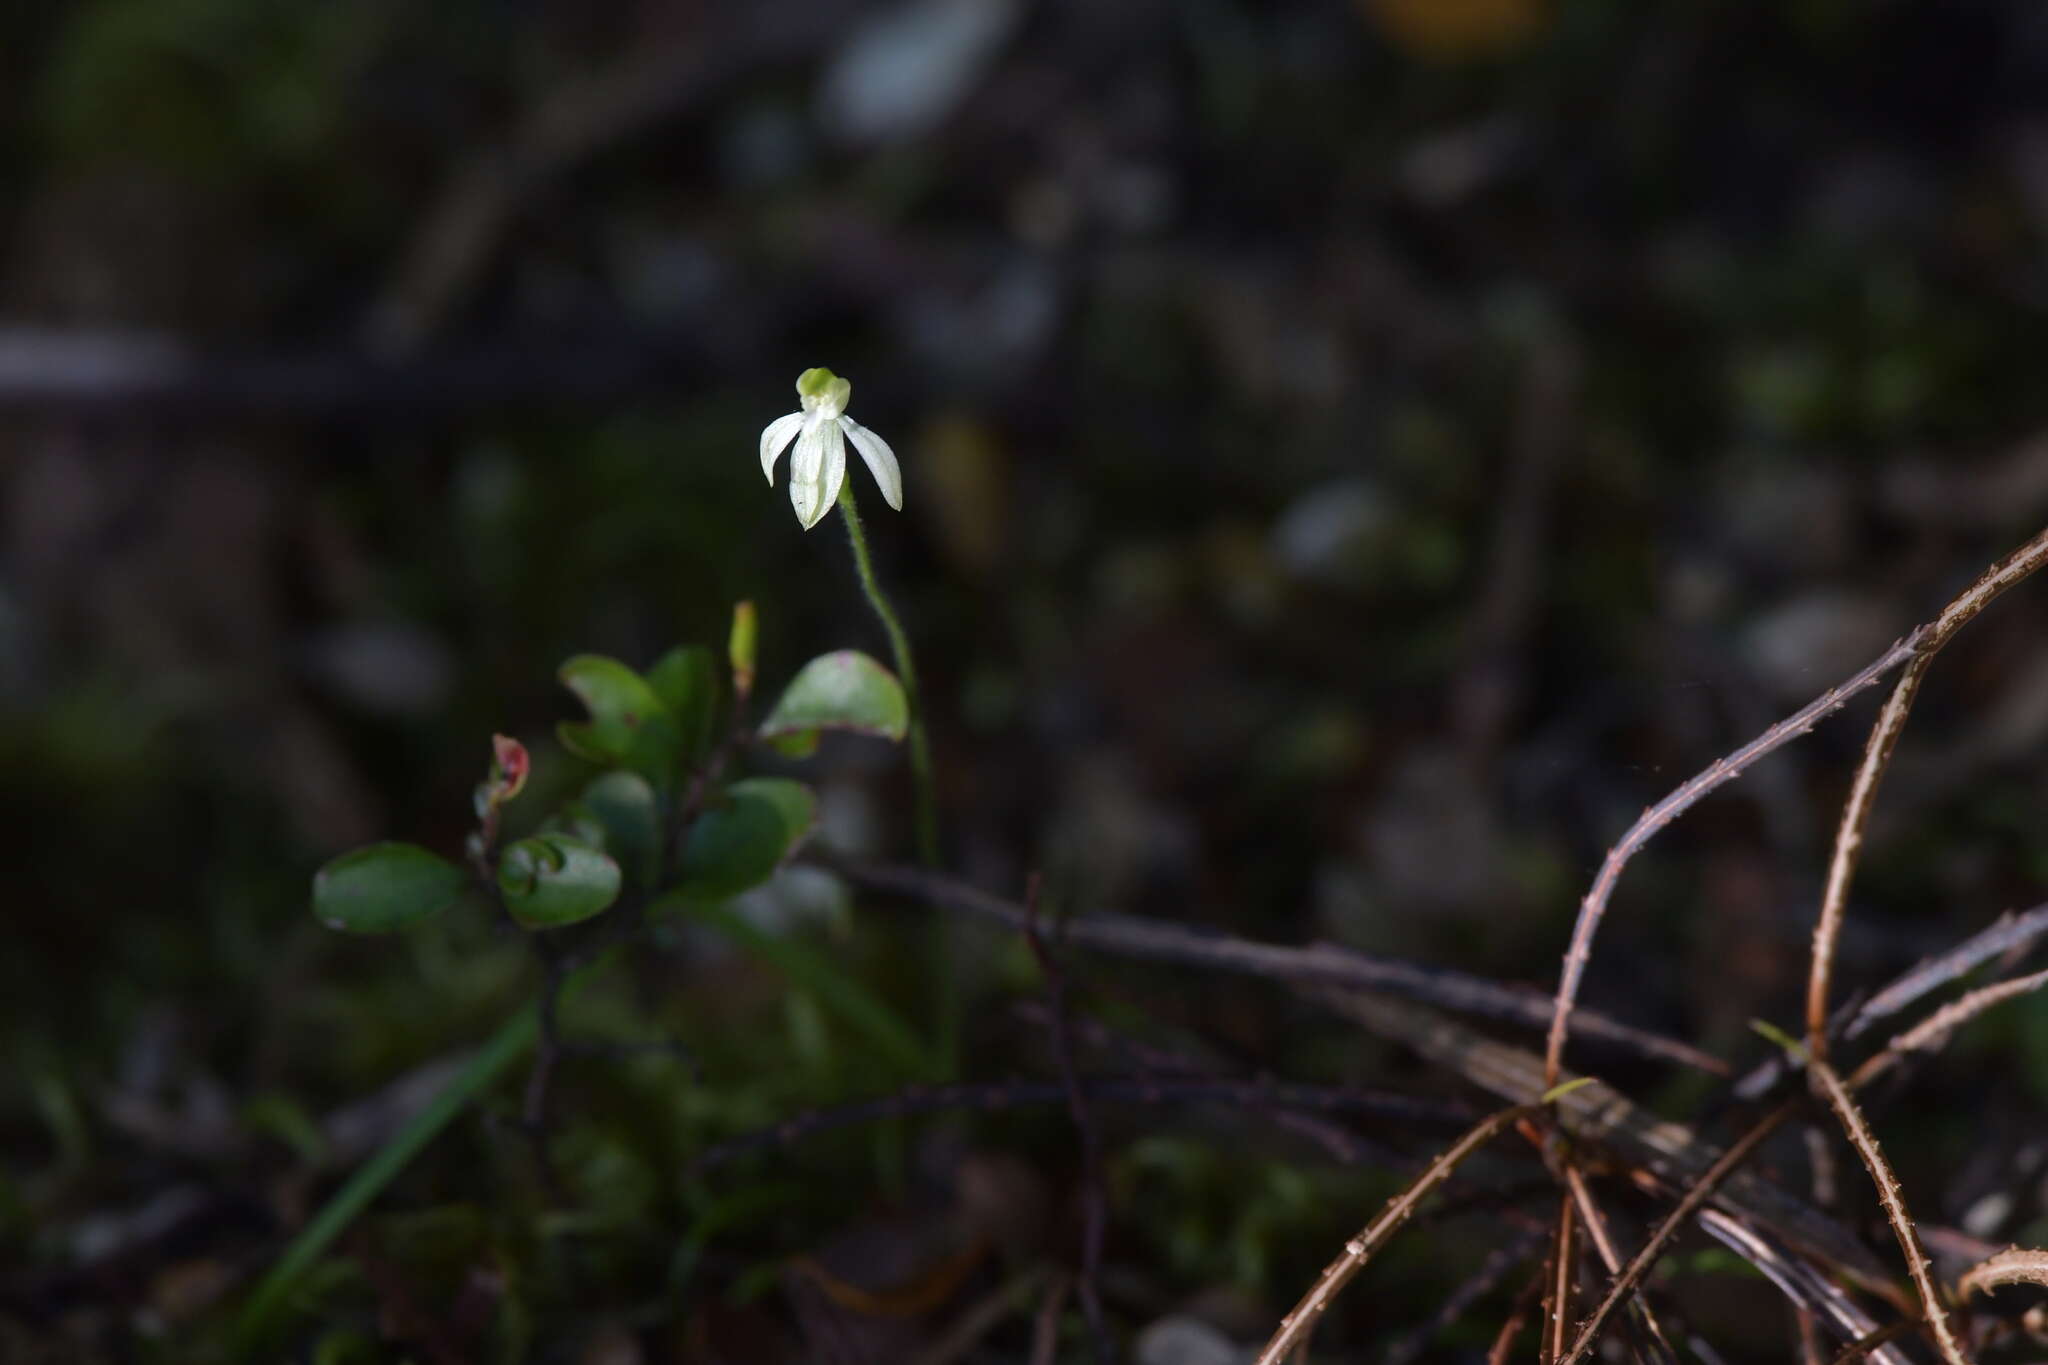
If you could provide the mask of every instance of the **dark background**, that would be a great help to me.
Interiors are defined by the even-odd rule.
[[[558,661],[586,649],[644,664],[676,640],[719,640],[734,599],[758,602],[770,683],[826,648],[884,650],[831,523],[805,534],[760,476],[754,439],[811,364],[853,380],[851,411],[903,456],[907,507],[897,516],[851,471],[926,673],[949,867],[1009,895],[1036,869],[1062,905],[1161,915],[1285,942],[1324,937],[1546,988],[1599,854],[1647,801],[1874,656],[2038,527],[2048,506],[2048,9],[2029,0],[1633,4],[1614,0],[1076,0],[752,5],[89,0],[8,6],[0,26],[0,887],[0,1350],[123,1360],[195,1344],[337,1173],[288,1135],[479,1037],[533,988],[526,957],[476,929],[361,942],[320,931],[304,908],[312,868],[375,837],[457,848],[492,730],[522,735],[550,771]],[[1077,1159],[1057,1115],[900,1125],[763,1160],[739,1184],[798,1191],[737,1222],[686,1288],[660,1291],[693,1209],[676,1171],[706,1140],[901,1082],[763,971],[701,944],[670,954],[593,1017],[694,1042],[703,1081],[658,1058],[581,1064],[560,1101],[582,1194],[553,1208],[485,1115],[433,1149],[380,1206],[387,1254],[411,1273],[420,1218],[462,1223],[452,1256],[521,1267],[487,1327],[500,1359],[836,1359],[761,1269],[878,1224],[982,1162],[1067,1207]],[[1675,826],[1626,878],[1590,971],[1587,1002],[1746,1062],[1769,1051],[1746,1021],[1793,1022],[1834,815],[1876,702],[1869,697]],[[2048,590],[2030,586],[1995,608],[1937,666],[1878,808],[1840,970],[1858,988],[2042,896]],[[1389,1187],[1267,1134],[1173,1111],[1121,1115],[1111,1134],[1113,1304],[1124,1332],[1185,1312],[1253,1341]],[[1975,1030],[1880,1123],[1926,1221],[2039,1245],[2048,1004],[2020,1001]],[[1256,986],[1077,962],[1081,999],[1280,1076],[1414,1081],[1413,1067]],[[1049,1074],[1022,950],[997,943],[970,965],[970,1077]],[[907,857],[908,780],[893,752],[846,744],[813,764],[839,847]],[[813,881],[759,909],[914,1003],[897,915],[847,907]],[[1422,1234],[1342,1329],[1361,1344],[1413,1327],[1497,1232]],[[1732,1353],[1783,1359],[1789,1317],[1764,1285],[1704,1256],[1699,1326]],[[339,1270],[301,1321],[300,1347],[393,1320],[372,1281]],[[1505,1297],[1442,1340],[1482,1349]],[[1614,1062],[1615,1078],[1670,1098],[1664,1073]],[[1024,1360],[1016,1325],[974,1359]],[[1438,1135],[1382,1133],[1413,1161]],[[180,1190],[203,1212],[148,1222]]]

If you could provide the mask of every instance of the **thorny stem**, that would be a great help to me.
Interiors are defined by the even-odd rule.
[[[1470,1130],[1387,1205],[1378,1218],[1344,1247],[1343,1253],[1324,1270],[1310,1290],[1283,1321],[1256,1359],[1255,1365],[1280,1365],[1308,1336],[1336,1296],[1409,1216],[1431,1190],[1448,1178],[1462,1162],[1512,1124],[1538,1112],[1541,1106],[1516,1106],[1496,1112]]]
[[[1833,961],[1846,911],[1847,895],[1875,797],[1922,680],[1935,654],[1991,601],[2048,562],[2048,528],[1992,568],[1945,607],[1937,619],[1921,632],[1916,655],[1898,680],[1874,724],[1841,816],[1814,936],[1807,997],[1807,1049],[1817,1061],[1827,1059],[1827,1020]]]
[[[1624,1270],[1612,1282],[1605,1296],[1583,1325],[1563,1364],[1572,1365],[1588,1356],[1612,1311],[1631,1295],[1673,1237],[1762,1142],[1796,1111],[1796,1102],[1788,1102],[1767,1116],[1724,1152],[1690,1188],[1656,1228]]]
[[[1566,1162],[1561,1164],[1563,1177],[1601,1263],[1610,1275],[1618,1275],[1622,1269],[1622,1263],[1606,1223],[1583,1172],[1576,1164]],[[1674,1362],[1677,1357],[1662,1326],[1644,1296],[1632,1299],[1642,1329],[1649,1336],[1657,1362]]]
[[[837,504],[844,520],[858,576],[865,596],[888,636],[896,669],[909,703],[911,760],[916,789],[916,830],[920,861],[929,868],[938,866],[935,795],[924,708],[908,638],[893,607],[876,575],[850,480],[843,484]]]
[[[1914,657],[1923,632],[1917,631],[1897,643],[1847,681],[1827,691],[1726,756],[1717,760],[1647,809],[1609,851],[1581,906],[1555,995],[1545,1059],[1545,1085],[1554,1085],[1562,1072],[1563,1054],[1574,1004],[1590,956],[1593,939],[1624,865],[1661,829],[1711,791],[1740,775],[1749,765],[1801,735],[1894,668]]]
[[[1966,1299],[1976,1292],[1991,1290],[2004,1285],[2027,1283],[2048,1286],[2048,1251],[2011,1247],[1987,1258],[1961,1276],[1956,1283],[1959,1297]]]
[[[1901,1187],[1844,1081],[1823,1058],[1808,1056],[1808,1071],[1818,1092],[1828,1101],[1873,1180],[1881,1203],[1897,1239],[1937,1347],[1946,1365],[1968,1365],[1970,1358],[1953,1329],[1939,1291],[1930,1272],[1929,1262],[1903,1198]]]
[[[919,686],[908,637],[875,572],[853,488],[853,480],[844,481],[837,503],[845,524],[857,572],[865,596],[889,638],[896,670],[904,689],[910,712],[910,752],[914,783],[915,828],[920,863],[929,870],[938,868],[936,803],[923,697]],[[952,931],[948,922],[940,919],[933,930],[931,967],[937,984],[938,1055],[949,1071],[957,1069],[957,1043],[964,1007],[959,981],[951,962]]]

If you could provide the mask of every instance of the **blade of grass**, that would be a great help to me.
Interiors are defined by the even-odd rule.
[[[364,1211],[418,1153],[457,1117],[465,1107],[515,1064],[533,1044],[537,1035],[537,1015],[530,1006],[511,1017],[434,1100],[415,1115],[335,1192],[318,1214],[299,1231],[244,1305],[230,1332],[231,1355],[246,1358],[260,1343],[286,1299],[327,1248]]]

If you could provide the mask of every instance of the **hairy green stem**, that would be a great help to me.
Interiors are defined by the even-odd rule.
[[[915,821],[919,860],[927,869],[938,869],[938,848],[935,794],[922,695],[918,684],[908,637],[875,572],[850,479],[844,482],[837,504],[844,519],[860,584],[870,605],[888,635],[897,672],[906,694],[910,712],[909,738],[915,790]],[[957,1070],[959,1041],[964,1015],[964,997],[957,973],[952,970],[954,929],[949,918],[942,917],[934,922],[930,947],[933,978],[936,983],[936,1053],[941,1076],[952,1076]]]
[[[935,796],[924,709],[908,638],[875,572],[850,479],[843,486],[837,503],[844,520],[857,572],[864,594],[889,638],[896,668],[910,706],[910,749],[915,788],[916,833],[920,859],[927,867],[937,867],[937,832]]]

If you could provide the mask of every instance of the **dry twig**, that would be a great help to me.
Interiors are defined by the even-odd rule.
[[[1623,868],[1657,832],[1712,791],[1739,776],[1748,766],[1799,736],[1917,653],[1922,632],[1915,630],[1844,683],[1829,690],[1691,778],[1646,810],[1612,847],[1581,904],[1553,1002],[1544,1066],[1546,1085],[1554,1085],[1562,1073],[1563,1055],[1578,993],[1591,952],[1592,941]]]
[[[2012,1284],[2027,1283],[2048,1287],[2048,1251],[2016,1247],[2012,1247],[1987,1258],[1958,1278],[1956,1287],[1958,1296],[1966,1299],[1974,1293]]]
[[[1991,569],[1945,607],[1935,621],[1914,633],[1915,655],[1900,676],[1874,724],[1841,816],[1813,941],[1806,1008],[1807,1048],[1817,1062],[1828,1056],[1827,1021],[1833,962],[1845,915],[1848,892],[1875,797],[1924,676],[1935,655],[1964,626],[2000,594],[2028,577],[2048,560],[2048,530],[2044,530]]]
[[[1266,943],[1152,919],[1095,912],[1068,920],[1062,940],[1073,945],[1149,961],[1186,965],[1286,981],[1353,987],[1415,999],[1456,1011],[1540,1028],[1551,1016],[1551,1001],[1538,993],[1448,970],[1360,952],[1329,943],[1294,946]],[[1026,919],[1024,907],[960,881],[917,868],[853,862],[820,854],[815,859],[861,886],[907,896],[926,904],[981,918],[1021,933]],[[1637,1029],[1588,1011],[1575,1016],[1581,1033],[1719,1076],[1729,1075],[1727,1063],[1686,1043]]]
[[[1902,1190],[1870,1128],[1862,1116],[1845,1082],[1823,1058],[1808,1056],[1808,1070],[1818,1090],[1832,1108],[1875,1183],[1880,1200],[1899,1243],[1938,1350],[1949,1365],[1966,1365],[1970,1358],[1955,1333],[1929,1268],[1929,1262],[1904,1201]]]
[[[1279,1365],[1297,1345],[1305,1342],[1336,1295],[1414,1211],[1420,1202],[1466,1159],[1516,1121],[1539,1113],[1539,1106],[1523,1105],[1500,1110],[1473,1127],[1401,1192],[1359,1236],[1346,1243],[1342,1254],[1326,1268],[1305,1296],[1285,1318],[1257,1358],[1256,1365]]]

